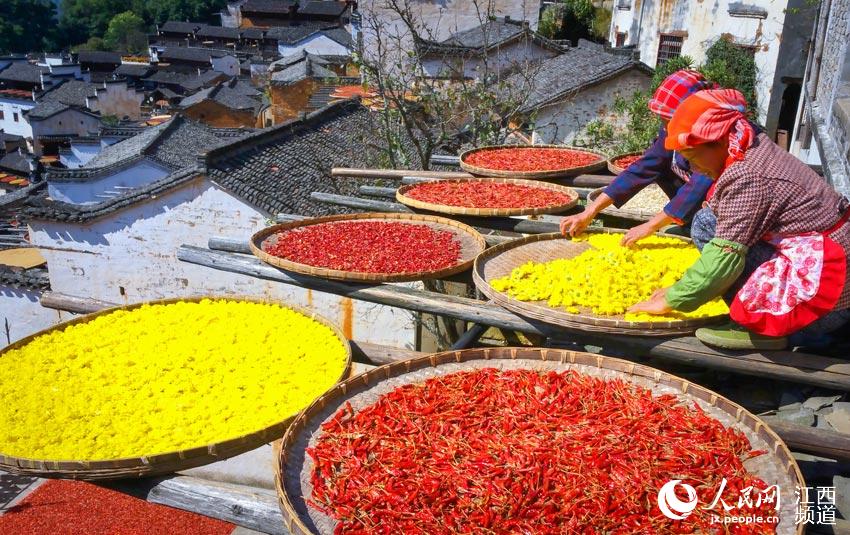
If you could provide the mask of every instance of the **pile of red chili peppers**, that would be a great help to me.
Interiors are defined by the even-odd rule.
[[[518,148],[507,147],[481,150],[469,154],[464,160],[468,164],[487,169],[511,171],[554,171],[586,166],[599,160],[599,156],[592,153],[564,148],[536,148],[532,147]]]
[[[471,181],[438,181],[419,184],[407,191],[406,196],[425,202],[451,206],[475,208],[539,208],[564,205],[568,204],[573,200],[569,195],[549,189],[518,184],[469,180]]]
[[[622,169],[626,169],[632,164],[640,159],[643,155],[630,155],[615,159],[614,164],[618,167]]]
[[[405,385],[381,397],[377,402],[355,413],[349,403],[322,426],[322,432],[314,447],[306,450],[314,462],[310,505],[339,521],[335,532],[357,534],[439,533],[604,533],[608,534],[709,533],[774,533],[775,525],[710,524],[710,514],[728,515],[720,504],[714,511],[702,510],[713,501],[725,476],[727,484],[721,498],[727,504],[737,505],[742,488],[766,489],[768,485],[745,469],[742,460],[766,453],[752,450],[747,437],[704,413],[699,407],[683,404],[673,395],[654,396],[648,390],[620,380],[608,381],[574,372],[501,371],[492,368],[439,376],[422,383]],[[680,479],[696,488],[701,505],[683,521],[672,520],[662,515],[657,504],[658,490],[670,479]],[[736,509],[733,514],[776,515],[772,504],[764,503],[759,507]]]
[[[281,233],[264,244],[264,251],[275,256],[306,265],[353,272],[382,273],[405,273],[440,270],[456,265],[460,257],[461,247],[451,232],[432,229],[426,225],[397,222],[367,221],[345,221],[312,225]]]

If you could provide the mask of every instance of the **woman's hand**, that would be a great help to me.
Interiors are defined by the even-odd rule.
[[[656,315],[662,315],[670,312],[674,309],[667,303],[666,298],[667,288],[663,288],[655,291],[650,299],[636,304],[629,308],[627,312],[637,313],[641,312]]]
[[[654,226],[651,222],[647,222],[632,228],[627,231],[621,241],[621,245],[625,247],[630,247],[640,240],[653,234],[656,230]]]
[[[580,235],[589,225],[595,215],[587,210],[586,210],[578,214],[562,218],[560,225],[560,232],[565,236],[575,237],[576,235]]]

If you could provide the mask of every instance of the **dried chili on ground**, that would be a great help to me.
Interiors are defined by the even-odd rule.
[[[615,159],[613,163],[618,167],[622,169],[626,169],[632,164],[642,158],[642,155],[628,155],[630,156],[625,156]]]
[[[521,148],[506,147],[502,148],[486,149],[471,153],[464,160],[468,164],[487,169],[510,171],[554,171],[586,166],[600,160],[598,155],[588,152],[564,148],[527,147]]]
[[[491,368],[439,376],[422,383],[403,385],[356,413],[349,403],[322,426],[317,442],[306,451],[313,461],[311,506],[338,520],[337,533],[369,534],[388,533],[688,533],[774,533],[775,525],[712,525],[710,514],[728,515],[723,507],[710,512],[699,507],[682,522],[664,517],[657,504],[658,491],[668,480],[679,479],[695,488],[703,505],[714,499],[725,477],[724,503],[735,503],[745,488],[766,489],[767,485],[744,467],[743,460],[759,455],[741,432],[724,426],[695,405],[683,404],[674,395],[653,395],[649,390],[621,380],[605,380],[574,372],[503,371]],[[775,515],[771,505],[763,502],[759,507],[738,509],[731,514]]]
[[[544,188],[511,183],[489,182],[471,180],[454,182],[448,181],[439,181],[419,184],[407,191],[404,195],[420,201],[444,205],[474,208],[541,208],[568,204],[574,199],[567,194]]]
[[[435,229],[422,224],[376,221],[344,221],[312,225],[280,233],[264,244],[264,250],[269,254],[295,262],[307,265],[345,271],[375,273],[405,273],[440,270],[456,265],[460,257],[461,245],[451,232]]]

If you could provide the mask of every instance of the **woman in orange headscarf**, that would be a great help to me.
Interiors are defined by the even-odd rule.
[[[847,275],[847,256],[850,251],[850,203],[807,166],[776,145],[764,133],[755,133],[745,117],[746,105],[742,94],[735,90],[710,90],[696,93],[682,103],[669,122],[665,147],[682,152],[693,168],[715,179],[714,185],[708,196],[710,209],[716,216],[715,235],[703,248],[700,259],[672,287],[660,290],[649,300],[635,305],[631,310],[659,314],[675,310],[689,311],[722,294],[742,276],[742,283],[730,305],[732,319],[750,332],[770,337],[782,337],[817,324],[822,331],[838,329],[850,319],[850,286]],[[773,248],[770,256],[745,271],[747,254],[760,242],[766,242]]]

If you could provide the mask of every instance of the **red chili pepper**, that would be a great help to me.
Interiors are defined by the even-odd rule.
[[[506,147],[504,148],[486,149],[474,152],[465,158],[466,163],[479,167],[487,169],[510,171],[550,171],[567,169],[585,166],[600,160],[598,155],[588,152],[564,148],[526,147],[520,148]]]
[[[640,159],[643,155],[632,155],[626,156],[614,160],[614,164],[618,167],[624,169],[628,168],[632,164]]]
[[[607,381],[570,371],[541,373],[529,370],[484,369],[440,376],[421,383],[402,386],[355,412],[347,405],[323,426],[314,447],[306,451],[313,461],[311,505],[338,520],[338,533],[392,533],[720,533],[774,533],[775,524],[711,524],[711,516],[746,515],[774,516],[771,503],[726,512],[721,506],[711,511],[698,508],[682,522],[662,516],[655,501],[660,487],[672,478],[693,486],[704,504],[710,504],[725,478],[724,502],[736,505],[745,488],[767,489],[766,483],[746,470],[742,462],[754,453],[746,436],[671,395],[653,396],[650,391],[620,380]]]
[[[569,204],[574,199],[569,195],[544,188],[509,183],[485,182],[472,180],[456,182],[440,181],[419,184],[407,191],[406,195],[410,197],[421,201],[445,205],[475,208],[539,208]]]
[[[277,234],[274,239],[268,240],[263,247],[264,251],[275,256],[311,266],[355,272],[388,273],[392,274],[439,270],[456,265],[460,257],[461,247],[451,232],[436,230],[425,225],[397,222],[365,221],[345,221],[312,225]]]

